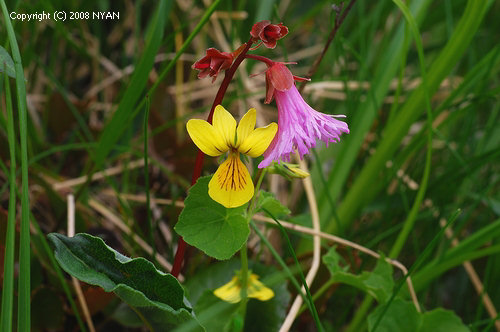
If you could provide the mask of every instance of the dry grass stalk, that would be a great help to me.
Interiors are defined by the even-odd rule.
[[[491,318],[495,321],[495,327],[498,332],[500,332],[500,320],[497,318],[499,317],[496,309],[487,292],[486,293],[483,285],[478,275],[470,261],[466,261],[462,263],[462,264],[474,287],[477,293],[480,297],[486,310]],[[448,239],[451,239],[451,243],[452,247],[456,247],[459,243],[457,239],[453,237],[453,230],[449,227],[445,230],[445,234]],[[440,227],[445,227],[447,221],[444,219],[440,219]]]
[[[90,332],[95,332],[95,328],[90,314],[86,300],[83,294],[79,280],[72,276],[71,278],[79,303],[88,326]],[[67,233],[68,237],[73,237],[75,234],[75,207],[74,196],[70,193],[67,197]]]

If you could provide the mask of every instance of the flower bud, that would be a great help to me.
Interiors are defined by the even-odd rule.
[[[270,166],[267,167],[267,171],[272,174],[279,174],[283,176],[289,180],[296,178],[302,179],[311,175],[300,168],[298,164],[293,164],[285,162],[278,163],[273,161]]]
[[[210,48],[206,50],[206,55],[201,59],[195,62],[192,66],[193,69],[200,70],[200,73],[198,74],[198,78],[201,79],[207,76],[213,77],[212,82],[216,79],[220,71],[228,69],[231,65],[234,59],[233,54],[226,52],[221,52],[214,48]]]
[[[266,20],[255,23],[250,33],[254,39],[262,41],[267,48],[274,49],[276,46],[276,42],[288,34],[288,28],[281,23],[277,24],[271,24],[271,21]]]

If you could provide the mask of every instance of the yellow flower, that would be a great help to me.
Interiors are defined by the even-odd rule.
[[[234,276],[230,282],[218,288],[214,291],[214,295],[226,302],[233,303],[238,303],[241,299],[241,289],[240,278],[239,273],[235,276]],[[267,287],[261,282],[258,279],[258,275],[254,274],[249,274],[247,282],[247,297],[251,298],[255,298],[261,301],[266,301],[270,299],[274,296],[273,290]]]
[[[254,193],[254,188],[252,180],[246,167],[240,159],[240,152],[254,158],[263,154],[273,139],[277,131],[278,127],[275,122],[265,127],[255,129],[256,119],[256,110],[252,108],[243,116],[238,126],[232,115],[219,104],[215,109],[213,116],[213,125],[206,121],[197,119],[190,119],[187,124],[187,130],[193,141],[201,151],[210,156],[217,157],[229,151],[229,156],[219,167],[209,183],[209,197],[228,208],[233,208],[243,205],[251,199]]]

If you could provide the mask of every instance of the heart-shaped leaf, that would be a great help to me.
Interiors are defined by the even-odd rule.
[[[179,217],[179,220],[175,227],[178,234],[182,236],[185,241],[191,245],[201,250],[210,256],[220,260],[228,259],[236,253],[244,244],[249,236],[250,230],[246,219],[244,215],[246,204],[240,207],[228,209],[211,199],[208,194],[208,186],[211,176],[199,178],[196,184],[190,188],[188,196],[185,201],[185,206]]]
[[[438,332],[446,332],[450,331],[457,332],[466,332],[471,330],[463,324],[460,318],[451,311],[440,308],[423,313],[417,312],[413,303],[396,297],[390,304],[388,309],[385,304],[379,305],[368,317],[368,330],[380,332],[405,331],[412,332],[425,332],[429,331]],[[376,321],[379,321],[377,326],[375,327]]]

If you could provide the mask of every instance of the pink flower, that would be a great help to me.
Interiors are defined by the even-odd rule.
[[[349,133],[348,125],[344,122],[334,118],[339,117],[346,117],[343,115],[329,115],[318,112],[308,105],[304,100],[298,91],[293,80],[295,78],[288,69],[281,63],[273,63],[266,72],[266,80],[268,88],[266,102],[269,103],[274,95],[278,109],[278,131],[269,147],[264,154],[264,160],[259,164],[258,168],[263,168],[269,166],[272,161],[290,161],[290,156],[296,149],[302,159],[305,154],[309,153],[309,149],[315,147],[318,139],[324,141],[327,145],[331,142],[339,142],[342,133]]]
[[[274,49],[276,46],[276,42],[288,34],[288,28],[281,23],[277,24],[271,24],[271,21],[265,20],[255,23],[250,33],[252,37],[258,40],[261,40],[267,48]]]
[[[206,55],[201,59],[195,62],[192,66],[193,69],[201,70],[198,76],[200,80],[208,75],[213,78],[212,83],[217,77],[217,76],[221,70],[225,70],[229,68],[233,62],[234,56],[232,53],[225,52],[221,52],[214,48],[210,48],[206,50]]]

